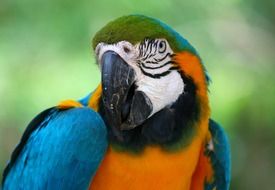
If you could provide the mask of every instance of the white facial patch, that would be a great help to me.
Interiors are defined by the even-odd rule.
[[[153,105],[153,110],[150,116],[159,111],[165,107],[172,104],[173,103],[178,99],[179,95],[183,93],[184,89],[184,84],[179,73],[176,71],[172,71],[171,73],[165,76],[158,79],[156,79],[149,77],[145,76],[140,79],[136,83],[138,87],[137,90],[144,92],[149,98],[151,101]]]
[[[126,41],[122,41],[115,44],[106,44],[102,43],[98,44],[95,51],[98,59],[98,63],[100,63],[103,54],[108,51],[114,51],[126,62],[134,69],[136,74],[135,83],[137,87],[136,91],[142,91],[147,95],[151,102],[153,106],[153,110],[150,116],[159,111],[165,107],[170,105],[175,102],[178,98],[184,91],[184,83],[181,76],[172,60],[173,52],[168,43],[165,39],[155,39],[151,40],[147,39],[142,42],[134,45]]]

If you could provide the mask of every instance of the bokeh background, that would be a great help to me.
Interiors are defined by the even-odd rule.
[[[229,134],[232,150],[232,181],[231,190],[256,190],[273,189],[275,185],[275,95],[275,63],[275,36],[275,1],[271,0],[212,0],[208,1],[202,0],[193,1],[175,0],[115,0],[80,0],[76,1],[68,0],[0,0],[0,146],[0,172],[1,174],[11,152],[15,146],[29,121],[38,113],[44,109],[57,104],[61,100],[70,98],[75,99],[81,98],[94,89],[100,79],[99,70],[95,64],[91,46],[91,40],[96,31],[109,21],[122,15],[138,13],[156,17],[169,24],[190,41],[200,53],[211,77],[210,94],[212,110],[212,117],[221,123]]]

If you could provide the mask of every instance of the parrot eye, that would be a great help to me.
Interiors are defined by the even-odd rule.
[[[166,45],[165,41],[160,41],[158,45],[158,52],[160,53],[164,53],[166,50]]]

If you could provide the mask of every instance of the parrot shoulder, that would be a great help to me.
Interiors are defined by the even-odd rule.
[[[33,187],[40,189],[54,189],[58,188],[67,189],[83,189],[88,188],[91,179],[95,173],[104,155],[107,148],[107,131],[104,123],[99,114],[90,108],[81,106],[75,103],[75,106],[63,108],[58,107],[53,107],[46,110],[37,115],[30,123],[27,127],[19,143],[16,147],[7,166],[4,170],[2,184],[4,189],[27,189]]]
[[[214,121],[215,120],[209,119],[209,134],[206,141],[201,149],[201,150],[197,166],[192,178],[191,190],[200,189],[202,188],[206,190],[229,190],[231,164],[230,161],[230,151],[229,142],[227,136],[225,132],[219,124]]]
[[[210,158],[211,164],[214,171],[214,180],[212,184],[209,185],[212,187],[216,187],[217,190],[222,189],[220,190],[225,190],[229,189],[230,177],[231,169],[230,154],[230,150],[229,141],[227,136],[224,130],[218,123],[211,119],[210,118],[209,125],[209,130],[211,134],[212,139],[211,137],[210,143],[208,143],[207,150],[208,157]]]

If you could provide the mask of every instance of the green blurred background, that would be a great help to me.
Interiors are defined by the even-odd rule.
[[[0,157],[0,173],[1,173],[13,149],[29,121],[38,113],[44,109],[57,104],[61,100],[70,98],[75,99],[82,97],[95,88],[100,78],[99,71],[95,64],[90,42],[93,34],[109,21],[117,17],[128,14],[139,13],[155,17],[169,24],[185,37],[196,47],[205,63],[212,80],[210,87],[210,95],[212,110],[212,117],[221,123],[229,134],[232,150],[232,181],[231,190],[254,190],[273,189],[275,185],[275,112],[274,108],[275,104],[275,63],[275,36],[275,1],[269,0],[224,0],[200,0],[194,1],[172,0],[157,0],[153,1],[143,0],[118,0],[114,1],[100,0],[80,0],[76,1],[60,0],[0,0]]]

